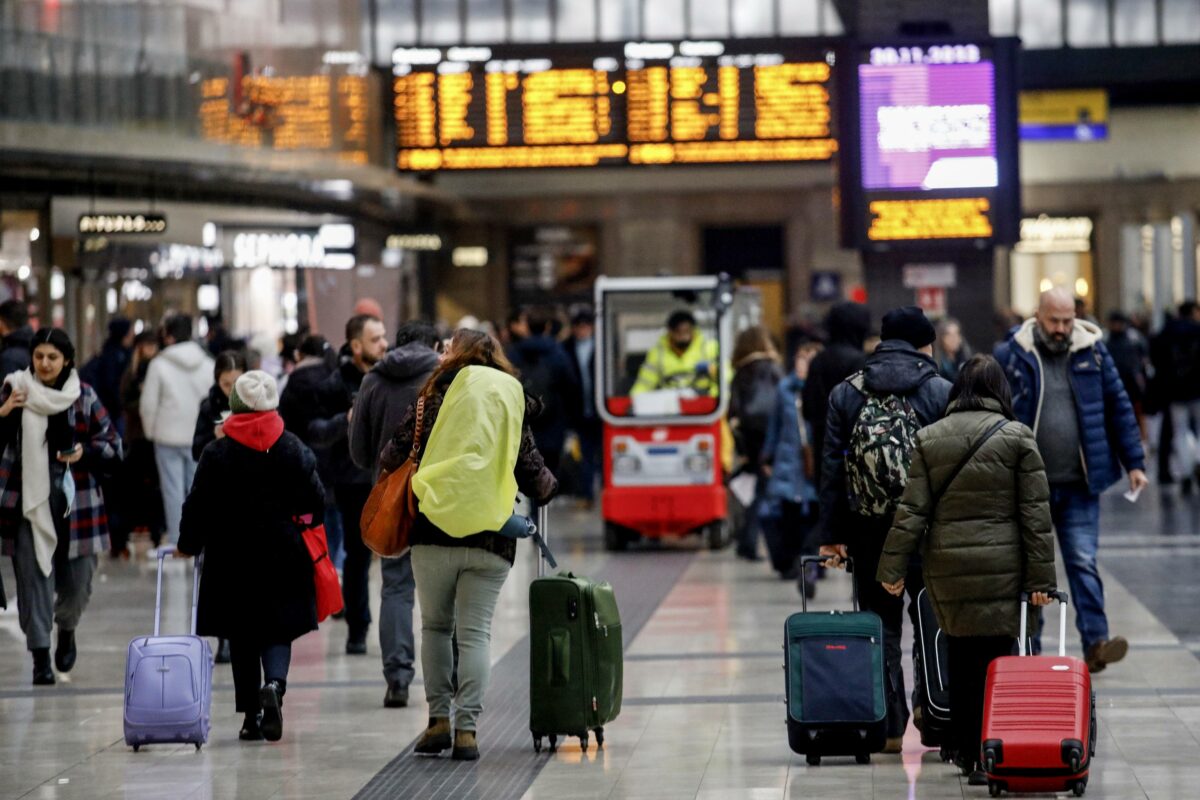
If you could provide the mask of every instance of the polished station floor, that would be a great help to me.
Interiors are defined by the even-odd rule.
[[[493,632],[494,675],[479,733],[483,759],[473,764],[413,757],[412,744],[427,721],[419,672],[410,709],[385,710],[376,640],[367,657],[344,656],[345,626],[333,620],[296,644],[286,704],[284,738],[277,744],[238,742],[229,667],[217,666],[211,742],[199,752],[189,746],[148,746],[135,755],[122,739],[122,675],[127,641],[152,629],[154,563],[103,561],[92,603],[79,631],[79,664],[54,687],[34,688],[14,605],[0,615],[0,799],[27,798],[514,798],[680,798],[936,798],[987,797],[921,745],[911,728],[901,756],[876,755],[867,767],[834,758],[813,769],[786,747],[781,651],[783,620],[800,606],[794,585],[772,579],[766,566],[698,550],[690,543],[611,556],[602,552],[598,518],[562,507],[554,509],[554,545],[562,567],[610,580],[617,588],[626,634],[625,710],[606,730],[605,749],[582,751],[576,739],[536,755],[528,732],[527,586],[534,572],[533,547],[525,545],[503,593]],[[1194,798],[1200,796],[1200,580],[1200,499],[1150,489],[1134,507],[1114,493],[1105,498],[1101,555],[1113,632],[1127,636],[1133,645],[1126,661],[1097,676],[1099,743],[1088,798]],[[190,566],[168,563],[166,630],[182,630],[190,598]],[[821,583],[815,609],[847,604],[849,585],[840,573]],[[12,594],[11,563],[0,566]]]

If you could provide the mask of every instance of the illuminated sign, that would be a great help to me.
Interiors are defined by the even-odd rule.
[[[1101,89],[1086,90],[1066,90],[1024,91],[1019,94],[1019,115],[1020,137],[1024,140],[1065,140],[1086,142],[1106,139],[1108,135],[1108,91]]]
[[[352,249],[355,244],[354,226],[343,223],[321,225],[319,229],[267,230],[226,228],[227,235],[223,240],[227,253],[226,263],[235,268],[315,268],[340,270],[351,269],[357,265]]]
[[[404,234],[392,234],[387,237],[385,243],[386,248],[394,250],[405,250],[427,252],[436,252],[442,250],[444,244],[441,235],[434,233],[406,233]]]
[[[1053,253],[1090,252],[1093,221],[1087,217],[1052,217],[1044,214],[1034,218],[1022,219],[1020,225],[1020,240],[1015,247],[1016,251],[1030,253]]]
[[[829,48],[767,40],[642,42],[606,45],[403,48],[393,52],[393,112],[396,122],[397,168],[412,171],[673,164],[812,161],[828,161],[838,148],[832,129],[831,89],[834,57]]]
[[[485,267],[488,262],[488,251],[486,247],[480,246],[464,246],[454,248],[451,252],[451,259],[453,266],[463,268],[476,268]]]
[[[978,247],[1015,241],[1019,208],[1019,185],[1016,148],[1016,95],[1013,78],[1014,40],[994,40],[982,42],[861,47],[853,70],[842,71],[843,111],[843,155],[840,160],[843,240],[851,245],[873,250],[934,244]]]
[[[79,216],[77,229],[79,234],[161,234],[167,230],[167,219],[164,214],[154,213],[89,213]]]

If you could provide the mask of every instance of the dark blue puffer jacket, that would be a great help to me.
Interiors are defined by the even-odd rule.
[[[1122,465],[1126,470],[1145,469],[1145,459],[1134,411],[1112,358],[1102,341],[1102,331],[1094,324],[1077,318],[1072,332],[1070,374],[1084,454],[1084,466],[1090,491],[1099,494],[1120,479]],[[996,347],[995,356],[1006,372],[1012,389],[1014,410],[1018,419],[1036,432],[1039,419],[1042,390],[1042,365],[1034,343],[1033,327],[1037,321],[1030,319],[1014,330],[1006,341]]]

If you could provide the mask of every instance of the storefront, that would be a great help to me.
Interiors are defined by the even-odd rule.
[[[1053,216],[1042,214],[1035,217],[1022,218],[1020,228],[1020,240],[1013,249],[1010,261],[1010,307],[1026,317],[1037,308],[1040,293],[1055,287],[1065,288],[1075,296],[1083,299],[1092,313],[1097,314],[1094,305],[1093,219],[1088,216]]]

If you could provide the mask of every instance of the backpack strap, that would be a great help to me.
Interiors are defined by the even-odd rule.
[[[994,434],[998,432],[1008,424],[1009,419],[1002,419],[985,432],[979,439],[974,442],[951,473],[949,478],[934,494],[931,500],[930,508],[926,519],[931,521],[938,505],[945,492],[956,479],[961,471],[971,460],[978,451]]]
[[[860,370],[847,377],[846,381],[857,391],[864,396],[868,393],[865,387],[865,376],[864,371]]]

